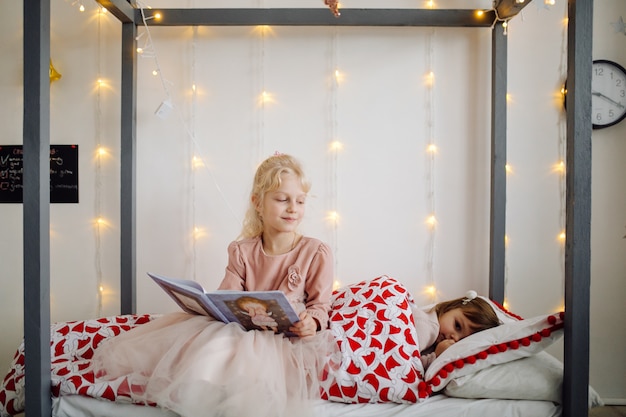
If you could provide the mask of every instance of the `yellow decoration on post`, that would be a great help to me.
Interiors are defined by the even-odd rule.
[[[62,76],[54,67],[52,63],[52,61],[50,58],[49,71],[49,76],[50,82],[53,82],[60,79]]]

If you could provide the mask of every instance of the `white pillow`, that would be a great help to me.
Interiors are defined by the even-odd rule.
[[[561,403],[563,370],[563,363],[546,352],[540,352],[534,355],[499,365],[486,368],[480,371],[453,379],[447,385],[444,391],[447,396],[473,399],[482,398],[532,400],[551,401],[557,403]],[[602,406],[602,401],[598,394],[589,386],[589,407]]]
[[[472,374],[493,365],[506,363],[535,354],[543,350],[563,335],[563,313],[540,316],[524,320],[518,320],[513,317],[506,317],[509,321],[493,328],[475,333],[453,344],[438,357],[433,362],[425,372],[425,380],[430,391],[435,392],[443,390],[449,381],[462,376]],[[497,313],[501,309],[493,303]]]

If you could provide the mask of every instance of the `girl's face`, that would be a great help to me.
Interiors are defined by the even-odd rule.
[[[451,339],[456,342],[474,333],[474,330],[471,321],[465,316],[460,308],[455,308],[444,313],[439,317],[440,333],[437,339],[437,343],[445,339]]]
[[[278,189],[268,192],[264,197],[262,204],[257,208],[263,220],[265,231],[273,233],[295,232],[303,217],[305,210],[306,194],[302,188],[299,178],[294,174],[286,173],[281,176],[281,184]]]

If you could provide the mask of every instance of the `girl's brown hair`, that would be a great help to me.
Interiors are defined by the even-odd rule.
[[[439,303],[434,307],[438,317],[451,310],[458,308],[462,311],[465,317],[472,323],[474,332],[484,330],[498,326],[500,322],[495,312],[488,302],[483,299],[478,297],[471,299],[463,297]]]

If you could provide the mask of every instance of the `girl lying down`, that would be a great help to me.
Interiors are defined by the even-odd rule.
[[[97,377],[106,381],[126,376],[129,383],[129,395],[133,401],[154,404],[171,410],[185,417],[211,416],[256,417],[305,416],[310,413],[310,400],[320,398],[319,377],[329,357],[337,353],[338,345],[328,325],[334,272],[331,250],[324,242],[298,234],[297,229],[304,215],[306,199],[310,186],[298,161],[289,155],[277,154],[265,160],[256,171],[241,239],[229,244],[226,274],[218,289],[255,290],[282,290],[299,314],[300,320],[291,330],[300,337],[288,338],[272,331],[252,330],[247,332],[236,324],[225,324],[209,317],[178,313],[169,314],[104,342],[95,352],[93,363]],[[498,320],[490,306],[479,298],[467,297],[442,303],[426,313],[414,308],[415,323],[426,364],[455,342],[477,331],[498,325]]]
[[[488,302],[478,297],[476,292],[470,290],[465,297],[437,303],[432,309],[425,311],[416,307],[412,308],[413,318],[415,323],[421,355],[421,359],[425,369],[439,356],[454,343],[476,332],[498,326],[500,322],[496,314]]]

